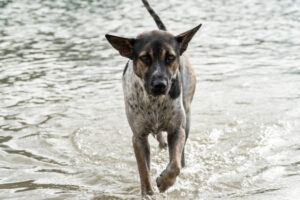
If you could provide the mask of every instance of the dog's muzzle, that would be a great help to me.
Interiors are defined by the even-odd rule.
[[[166,79],[164,78],[157,78],[159,79],[154,79],[151,81],[150,90],[152,94],[152,95],[157,96],[166,94],[168,83]]]

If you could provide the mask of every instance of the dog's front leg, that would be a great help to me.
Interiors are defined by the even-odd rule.
[[[181,160],[182,152],[184,147],[185,139],[185,132],[183,128],[179,128],[179,130],[172,132],[168,133],[168,141],[169,151],[170,161],[167,167],[160,175],[157,179],[156,181],[160,192],[164,192],[165,191],[176,182],[176,178],[179,174],[181,169]]]
[[[133,136],[132,140],[135,154],[139,171],[141,186],[141,188],[142,196],[149,195],[153,195],[153,190],[151,185],[150,176],[150,149],[148,141],[148,136]]]

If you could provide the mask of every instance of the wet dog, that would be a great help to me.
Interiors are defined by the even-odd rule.
[[[189,133],[191,116],[190,107],[194,94],[196,82],[196,76],[186,56],[183,54],[186,50],[190,41],[201,25],[176,36],[166,31],[165,26],[146,0],[142,0],[145,6],[153,18],[160,30],[156,30],[142,33],[135,38],[125,38],[106,34],[107,39],[113,47],[119,51],[120,55],[130,59],[126,65],[123,74],[123,86],[125,105],[127,118],[133,134],[132,140],[140,177],[142,195],[153,195],[153,190],[150,179],[150,149],[147,136],[151,133],[156,135],[161,147],[168,145],[170,161],[165,169],[156,180],[157,185],[160,192],[164,192],[175,183],[176,179],[180,172],[181,168],[185,166],[184,150],[185,144]],[[164,140],[161,134],[162,130],[167,132],[167,144]]]

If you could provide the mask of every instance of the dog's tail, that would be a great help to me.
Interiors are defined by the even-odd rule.
[[[159,17],[155,12],[150,6],[147,0],[142,0],[143,3],[146,8],[154,20],[160,30],[162,30],[166,31],[166,27],[165,26]]]

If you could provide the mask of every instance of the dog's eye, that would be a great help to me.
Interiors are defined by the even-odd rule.
[[[168,55],[166,58],[166,62],[169,64],[173,62],[175,60],[175,56],[173,55]]]
[[[149,56],[147,55],[143,55],[145,56],[141,56],[140,58],[145,64],[149,65],[151,62],[151,60]]]

